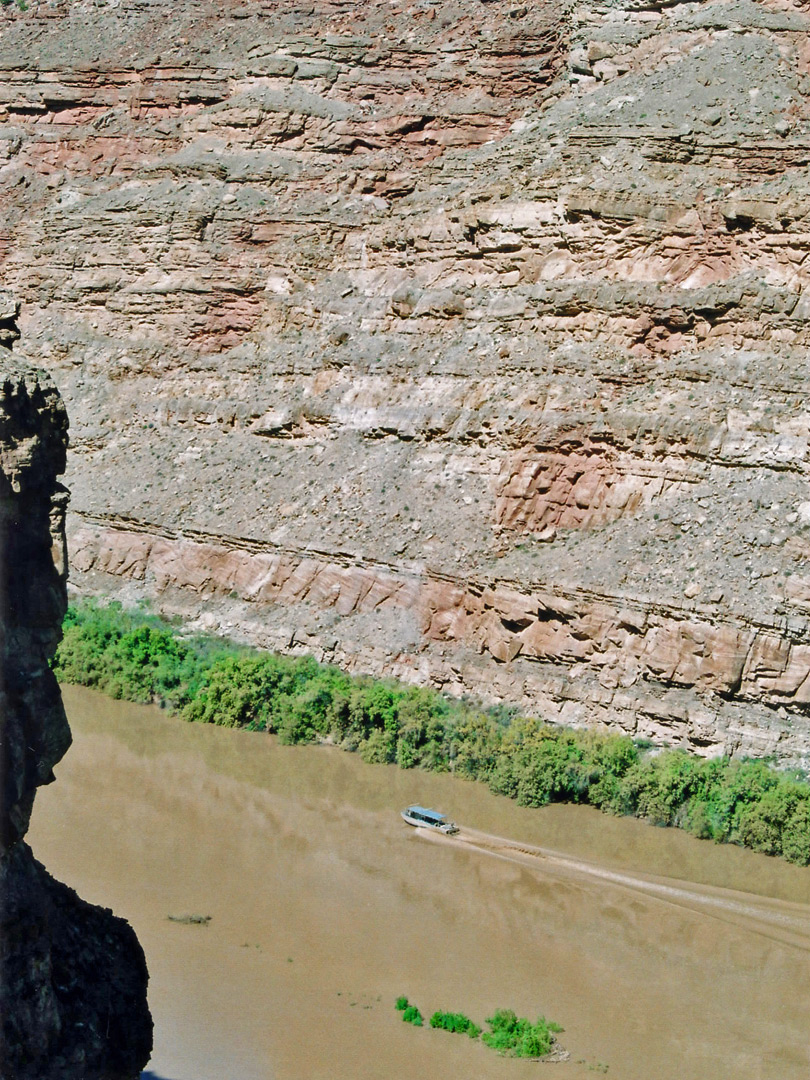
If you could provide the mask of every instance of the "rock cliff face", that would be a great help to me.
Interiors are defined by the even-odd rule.
[[[275,0],[130,0],[124,4],[39,2],[24,13],[5,10],[0,37],[0,89],[5,277],[22,296],[25,339],[63,385],[76,429],[70,474],[73,579],[81,589],[142,596],[260,642],[518,704],[565,723],[609,725],[704,752],[761,753],[810,766],[810,570],[808,256],[810,252],[810,14],[799,0],[600,0],[596,2]]]
[[[50,377],[16,361],[6,347],[0,347],[0,769],[0,1018],[0,1076],[5,1080],[129,1080],[139,1075],[151,1051],[151,1022],[146,1004],[146,969],[142,952],[130,927],[111,913],[83,902],[73,891],[51,878],[23,842],[37,786],[53,780],[52,769],[68,748],[71,739],[57,684],[48,664],[59,638],[66,602],[65,513],[68,495],[55,480],[65,469],[68,416]],[[12,326],[15,305],[4,296],[0,302],[7,305]]]

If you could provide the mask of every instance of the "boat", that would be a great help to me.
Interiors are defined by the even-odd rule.
[[[449,835],[456,833],[460,830],[457,825],[440,812],[417,805],[412,805],[401,811],[401,815],[408,824],[417,827],[434,829]]]

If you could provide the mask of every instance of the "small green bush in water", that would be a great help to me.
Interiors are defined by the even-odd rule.
[[[486,1021],[490,1026],[492,1031],[482,1034],[482,1040],[486,1045],[500,1053],[509,1056],[528,1058],[539,1058],[548,1055],[555,1041],[555,1034],[563,1030],[561,1026],[542,1017],[533,1024],[527,1019],[517,1017],[513,1010],[498,1010]]]
[[[519,1017],[511,1010],[497,1010],[493,1016],[487,1020],[491,1030],[482,1035],[482,1041],[489,1047],[504,1055],[528,1058],[542,1058],[549,1054],[555,1042],[555,1035],[563,1030],[561,1026],[541,1017],[533,1024],[528,1020]],[[476,1040],[481,1034],[481,1028],[464,1014],[437,1010],[430,1017],[430,1027],[454,1033],[465,1034]],[[423,1021],[420,1011],[410,1004],[405,996],[400,996],[396,1002],[396,1008],[403,1013],[403,1020],[422,1027]]]
[[[423,1018],[421,1013],[418,1008],[410,1004],[406,996],[401,995],[396,999],[395,1008],[402,1013],[402,1020],[415,1026],[423,1026]]]
[[[431,1016],[430,1023],[431,1028],[438,1028],[455,1033],[467,1034],[470,1038],[477,1039],[481,1032],[481,1028],[463,1014],[437,1011]]]
[[[415,1026],[423,1026],[423,1018],[421,1013],[418,1008],[412,1005],[408,1005],[402,1012],[402,1020]]]

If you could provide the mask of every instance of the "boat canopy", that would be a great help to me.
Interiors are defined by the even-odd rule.
[[[408,808],[407,812],[419,817],[427,821],[439,823],[443,823],[446,819],[445,815],[434,810],[422,807],[418,805],[413,805]]]

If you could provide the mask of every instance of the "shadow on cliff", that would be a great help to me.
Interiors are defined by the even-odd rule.
[[[140,1074],[140,1080],[171,1080],[171,1078],[155,1072],[146,1070]]]

